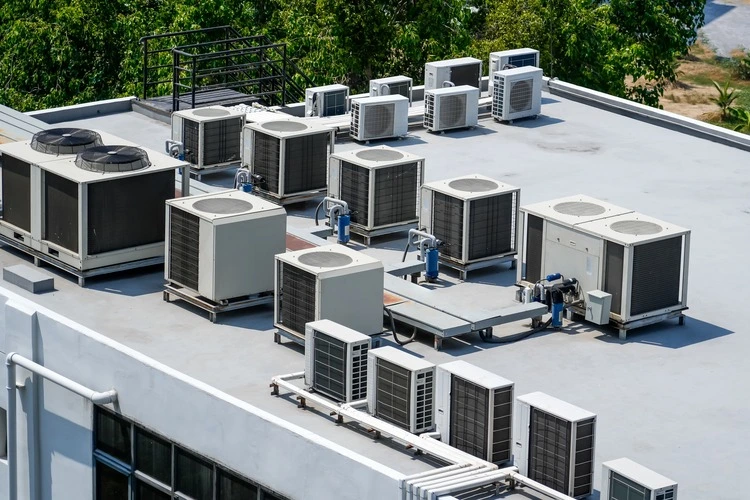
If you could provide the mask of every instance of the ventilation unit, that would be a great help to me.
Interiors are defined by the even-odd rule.
[[[370,350],[368,357],[368,375],[367,404],[369,413],[383,420],[414,433],[428,432],[434,428],[434,399],[435,365],[427,361],[392,347],[388,346]]]
[[[499,465],[511,461],[511,455],[513,408],[513,382],[463,361],[458,360],[437,366],[437,388],[436,399],[437,403],[436,424],[442,441],[460,450],[479,458]]]
[[[498,121],[512,121],[518,119],[535,116],[541,113],[542,69],[527,66],[521,68],[502,70],[492,74],[493,83],[491,115]]]
[[[517,68],[529,66],[536,67],[540,67],[539,60],[539,51],[531,48],[516,49],[489,53],[489,71],[490,79],[489,83],[490,91],[490,95],[492,95],[493,80],[492,76],[495,72],[507,69]]]
[[[423,121],[424,126],[429,130],[437,132],[459,128],[473,127],[477,125],[478,115],[478,109],[479,89],[468,85],[442,88],[425,91],[425,97]]]
[[[425,90],[430,90],[448,86],[454,86],[469,85],[481,89],[482,65],[482,60],[468,57],[454,59],[429,62],[425,64],[425,75],[424,84]]]
[[[378,260],[340,245],[329,245],[276,255],[275,298],[275,324],[280,333],[296,340],[304,339],[306,322],[328,319],[368,335],[382,332],[383,316],[383,264]]]
[[[338,84],[324,86],[311,88],[306,89],[305,108],[305,115],[309,117],[322,117],[342,115],[348,113],[348,107],[349,87]]]
[[[586,497],[593,492],[594,450],[596,415],[580,408],[540,392],[534,392],[517,398],[518,402],[515,436],[514,458],[520,474],[566,495],[578,498]]]
[[[346,201],[351,212],[352,230],[369,232],[383,230],[390,227],[416,223],[418,219],[419,193],[424,177],[424,158],[385,146],[381,146],[331,154],[329,173],[328,190],[329,196]]]
[[[424,184],[421,193],[420,226],[446,244],[440,251],[441,259],[463,265],[475,263],[480,261],[515,255],[517,250],[516,239],[516,225],[520,195],[520,189],[477,174],[458,178]]]
[[[405,76],[395,76],[393,77],[389,77],[370,80],[370,97],[393,95],[400,95],[409,99],[410,105],[412,101],[412,93],[413,79]]]
[[[241,160],[241,152],[242,132],[245,121],[245,112],[238,110],[234,110],[220,106],[209,107],[179,111],[172,114],[172,139],[184,143],[185,161],[189,162],[195,169],[202,169],[239,164]]]
[[[602,487],[600,496],[601,500],[677,500],[677,483],[661,475],[626,458],[621,458],[603,463]]]
[[[188,289],[214,302],[274,291],[274,255],[285,252],[286,226],[286,213],[283,208],[268,201],[238,190],[220,192],[174,199],[167,201],[167,228],[165,266],[165,279],[169,282]]]
[[[255,187],[260,193],[281,201],[295,198],[300,199],[318,194],[327,187],[327,168],[329,155],[334,150],[334,131],[326,127],[309,123],[302,120],[275,120],[248,124],[244,129],[244,162],[256,178]]]
[[[365,401],[367,394],[367,372],[368,354],[370,347],[370,337],[329,320],[312,321],[306,325],[305,342],[305,384],[315,391],[326,395],[339,402]]]
[[[389,96],[370,97],[352,100],[350,136],[359,141],[399,137],[406,135],[408,127],[408,118],[409,100],[401,95],[391,95]]]

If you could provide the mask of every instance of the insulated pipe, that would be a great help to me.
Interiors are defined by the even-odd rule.
[[[16,365],[20,366],[96,404],[104,404],[116,402],[118,393],[114,390],[99,392],[92,390],[24,357],[17,353],[11,352],[6,357],[7,382],[8,400],[7,417],[8,431],[7,442],[8,482],[9,500],[17,500],[18,493],[17,488],[17,433],[16,410]]]
[[[420,482],[412,483],[413,493],[416,493],[416,498],[421,498],[428,491],[434,488],[444,486],[450,484],[459,483],[486,473],[493,472],[497,469],[491,469],[478,465],[472,465],[472,466],[456,471],[432,477],[427,480]]]
[[[529,488],[559,500],[575,500],[574,498],[557,491],[527,477],[522,475],[516,471],[509,474],[508,478],[526,486]]]
[[[481,475],[469,480],[447,485],[427,491],[422,498],[431,500],[435,500],[441,496],[470,488],[484,485],[491,482],[504,480],[518,468],[513,467],[501,469],[485,474]]]
[[[410,229],[408,232],[408,238],[410,242],[414,242],[414,237],[421,237],[430,240],[430,242],[433,246],[437,246],[437,238],[433,235],[423,231],[415,229]],[[416,243],[411,243],[414,244]]]
[[[168,154],[184,162],[184,145],[182,142],[171,140],[167,140],[165,143],[165,149]],[[190,192],[190,166],[182,166],[181,189],[181,196],[184,197],[189,196]]]

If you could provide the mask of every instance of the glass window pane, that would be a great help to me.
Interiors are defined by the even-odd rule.
[[[187,495],[196,500],[212,500],[213,494],[213,471],[210,463],[197,457],[192,454],[175,446],[176,467],[175,472],[176,491]]]
[[[172,461],[171,454],[171,446],[169,442],[158,437],[140,428],[136,428],[136,469],[166,485],[171,486],[172,481],[171,476]]]
[[[244,500],[257,498],[257,487],[241,479],[234,475],[222,470],[218,470],[218,485],[217,500]]]
[[[97,407],[96,414],[96,447],[97,449],[131,465],[131,449],[130,424],[124,420],[109,412],[101,409]]]
[[[140,480],[137,480],[136,487],[136,500],[171,500],[171,495],[163,492],[160,490]]]
[[[97,461],[96,466],[96,498],[99,500],[128,500],[128,477]]]
[[[284,500],[280,497],[278,497],[268,492],[264,491],[262,496],[263,500]]]

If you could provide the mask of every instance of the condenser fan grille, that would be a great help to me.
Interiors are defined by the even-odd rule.
[[[76,154],[87,149],[103,145],[102,140],[99,134],[91,130],[72,128],[56,128],[39,132],[34,135],[31,142],[31,148],[38,152],[57,155],[64,154]]]
[[[439,124],[439,129],[447,129],[451,128],[462,127],[466,125],[466,94],[459,95],[450,95],[441,97],[440,101]]]
[[[510,112],[515,113],[530,110],[532,107],[532,101],[533,81],[530,79],[526,80],[523,80],[511,83],[510,96]]]
[[[147,153],[139,148],[128,146],[96,146],[81,152],[76,157],[75,164],[82,169],[95,172],[107,173],[136,171],[151,166]]]
[[[394,116],[395,104],[379,104],[369,106],[364,109],[362,113],[364,116],[364,132],[366,138],[372,138],[389,137],[393,135],[394,127]]]

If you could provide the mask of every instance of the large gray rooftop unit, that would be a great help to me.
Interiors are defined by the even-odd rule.
[[[425,90],[430,90],[450,86],[454,86],[469,85],[481,89],[482,65],[482,60],[468,57],[429,62],[425,64],[425,71],[424,86]]]
[[[621,458],[603,463],[602,484],[600,496],[601,500],[677,500],[677,483],[627,458]]]
[[[199,170],[236,164],[241,163],[242,132],[245,121],[245,111],[234,110],[221,106],[208,107],[179,111],[172,113],[172,139],[184,143],[185,161],[189,162],[194,168]]]

